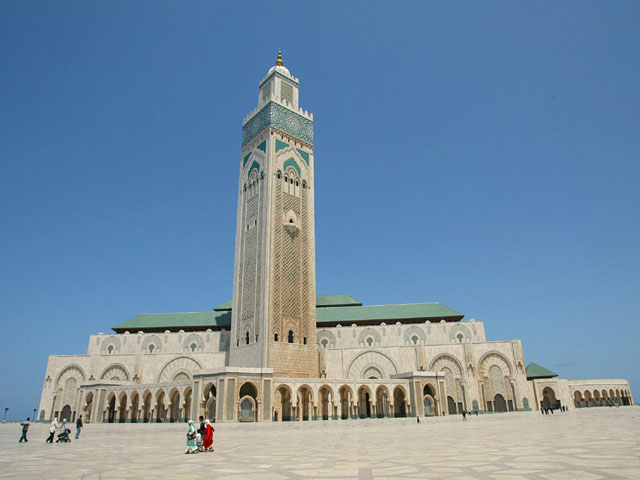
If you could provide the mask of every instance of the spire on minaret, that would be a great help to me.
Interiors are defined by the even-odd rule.
[[[282,55],[281,51],[279,48],[276,64],[278,66],[283,66]]]

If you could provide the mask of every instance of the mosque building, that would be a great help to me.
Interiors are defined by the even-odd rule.
[[[570,408],[633,404],[628,380],[566,380],[533,362],[526,367],[521,340],[487,341],[483,321],[463,321],[463,314],[439,303],[365,305],[348,295],[316,295],[315,246],[314,117],[299,106],[299,80],[284,66],[281,55],[259,84],[258,105],[244,120],[239,164],[238,203],[232,300],[207,312],[155,314],[142,314],[113,327],[114,334],[90,335],[87,354],[49,356],[39,409],[39,420],[62,419],[73,420],[82,413],[84,422],[159,422],[182,421],[202,415],[220,422],[263,422],[450,415],[464,411],[492,412],[527,411],[545,406]]]

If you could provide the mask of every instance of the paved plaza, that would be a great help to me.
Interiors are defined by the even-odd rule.
[[[584,409],[544,416],[535,412],[482,415],[463,422],[460,416],[423,418],[421,424],[417,424],[415,418],[368,420],[241,424],[217,424],[214,439],[215,453],[183,454],[186,429],[185,424],[87,424],[79,440],[66,444],[44,444],[48,426],[42,424],[32,425],[29,444],[17,444],[21,427],[15,424],[0,425],[0,478],[121,479],[155,478],[286,479],[313,478],[336,479],[485,479],[496,480],[541,479],[547,480],[640,479],[640,407],[609,408]]]

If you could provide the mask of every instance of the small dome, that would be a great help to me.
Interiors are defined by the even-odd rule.
[[[271,67],[267,74],[267,76],[273,73],[274,71],[283,74],[287,76],[291,76],[289,70],[285,67],[281,65],[276,65],[272,67]]]
[[[282,54],[280,50],[279,49],[277,58],[276,65],[274,66],[268,71],[267,76],[273,73],[274,71],[285,75],[291,77],[291,75],[288,69],[283,65]]]

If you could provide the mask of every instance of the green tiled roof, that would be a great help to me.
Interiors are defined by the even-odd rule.
[[[213,311],[211,312],[166,313],[160,314],[142,314],[115,326],[113,330],[119,333],[126,331],[134,333],[140,330],[147,331],[158,331],[182,329],[204,329],[208,328],[217,329],[230,326],[231,322],[231,311],[225,311],[219,312]]]
[[[336,294],[332,295],[316,295],[316,304],[317,308],[333,307],[356,306],[362,306],[362,303],[350,296],[345,294]]]
[[[393,305],[364,306],[358,301],[347,295],[339,295],[318,295],[317,300],[316,321],[318,326],[324,326],[360,324],[373,324],[381,322],[394,323],[398,321],[405,321],[414,322],[429,320],[437,322],[443,319],[447,321],[460,321],[464,315],[438,303],[405,304]],[[146,331],[183,330],[203,330],[209,328],[216,330],[230,327],[231,321],[231,300],[208,312],[149,314],[142,314],[113,327],[114,332],[121,333],[125,331],[136,332],[140,330]]]
[[[232,300],[230,300],[214,308],[214,311],[231,311],[232,309]]]
[[[363,322],[381,321],[392,322],[403,320],[429,319],[433,321],[439,321],[442,319],[449,321],[458,321],[462,319],[464,315],[438,303],[424,303],[420,304],[410,304],[367,306],[357,306],[326,308],[316,309],[316,320],[318,324],[347,324]]]
[[[526,374],[528,380],[539,378],[550,378],[558,376],[558,374],[538,364],[531,362],[526,368]]]

